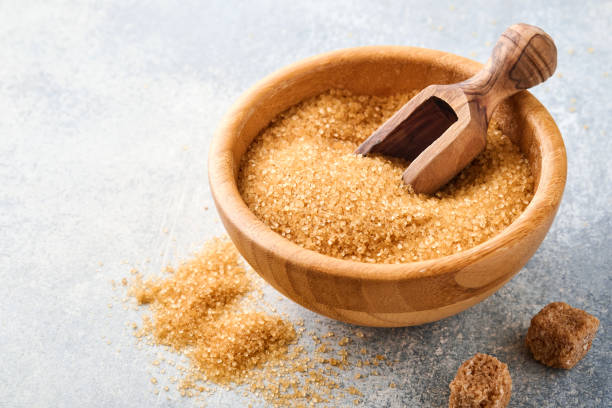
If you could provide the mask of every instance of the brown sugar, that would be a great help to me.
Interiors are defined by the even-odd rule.
[[[555,302],[549,304],[533,317],[526,338],[526,343],[535,359],[548,366],[559,368],[570,369],[588,353],[599,326],[599,319],[580,309],[574,308],[563,302]]]
[[[203,373],[205,378],[221,383],[236,380],[247,370],[267,361],[274,355],[282,354],[295,339],[296,334],[292,324],[278,317],[260,311],[244,310],[237,302],[253,289],[246,270],[242,265],[237,251],[229,239],[215,238],[205,244],[203,249],[192,259],[177,267],[168,269],[169,276],[145,281],[138,277],[130,291],[140,304],[148,304],[152,316],[145,320],[144,334],[150,333],[157,343],[169,346],[178,351],[188,350],[188,354]]]
[[[237,314],[228,319],[222,319],[206,327],[209,333],[201,338],[194,350],[190,355],[199,368],[205,372],[208,379],[219,381],[236,378],[249,369],[262,364],[275,355],[284,354],[287,349],[287,345],[295,340],[296,335],[293,326],[279,317],[270,315],[260,312],[248,312]]]
[[[451,392],[449,400],[449,408],[502,408],[508,405],[511,396],[512,382],[507,365],[501,362],[496,358],[486,354],[478,353],[460,366],[454,379],[450,384],[450,388]]]
[[[533,196],[533,180],[527,159],[493,121],[489,127],[487,147],[475,160],[444,188],[433,196],[415,194],[402,184],[401,175],[408,163],[397,159],[353,155],[355,148],[417,92],[382,97],[357,95],[341,90],[331,90],[308,99],[280,114],[253,141],[242,159],[238,182],[241,195],[250,209],[274,231],[305,248],[338,258],[377,263],[398,263],[430,259],[456,253],[479,244],[492,237],[515,220],[523,211]]]
[[[223,313],[225,308],[234,303],[251,289],[245,268],[238,262],[239,256],[232,243],[227,239],[215,238],[205,244],[203,248],[194,258],[174,269],[168,267],[169,277],[151,279],[143,282],[138,278],[130,291],[140,304],[148,304],[152,314],[151,331],[159,343],[170,346],[177,350],[196,345],[202,339],[209,335],[209,324]]]
[[[340,383],[339,373],[356,366],[360,360],[351,357],[347,349],[352,340],[344,336],[338,341],[322,342],[320,338],[330,339],[336,336],[332,331],[317,336],[312,332],[314,356],[308,354],[299,342],[303,328],[296,330],[291,322],[279,315],[266,309],[255,273],[244,266],[235,247],[228,238],[215,238],[205,244],[201,251],[175,268],[167,268],[164,276],[144,280],[136,270],[128,290],[140,305],[147,308],[150,314],[144,316],[140,330],[135,323],[128,325],[140,341],[145,340],[151,344],[168,346],[170,350],[188,358],[189,364],[157,355],[152,365],[159,375],[150,382],[159,388],[154,391],[169,392],[169,387],[164,382],[174,383],[181,396],[205,398],[217,389],[209,383],[220,384],[228,390],[238,386],[249,396],[262,398],[274,407],[338,406],[346,390],[352,395],[363,395],[356,387]],[[168,379],[166,369],[177,373]],[[348,373],[352,381],[354,373]]]

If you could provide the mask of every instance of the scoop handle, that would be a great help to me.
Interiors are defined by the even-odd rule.
[[[476,99],[480,99],[480,105],[486,108],[486,115],[488,120],[498,104],[504,99],[518,92],[535,86],[549,78],[554,73],[557,63],[557,49],[551,37],[541,29],[535,26],[521,23],[511,26],[502,34],[495,46],[491,56],[483,69],[474,76],[460,84],[465,93],[471,95]]]

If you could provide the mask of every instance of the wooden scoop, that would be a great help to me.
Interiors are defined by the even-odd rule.
[[[432,194],[449,181],[473,160],[485,148],[488,124],[495,109],[502,100],[518,92],[532,87],[544,81],[554,73],[556,66],[557,50],[551,37],[538,27],[521,23],[509,27],[501,36],[484,68],[466,81],[449,85],[430,85],[408,102],[358,147],[355,153],[365,155],[374,153],[403,158],[412,162],[403,174],[403,181],[418,193]]]

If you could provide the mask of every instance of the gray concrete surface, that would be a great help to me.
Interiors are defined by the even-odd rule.
[[[259,78],[295,60],[333,49],[372,44],[403,44],[442,49],[485,62],[492,44],[508,24],[523,21],[542,26],[556,41],[559,51],[558,75],[533,91],[553,114],[565,138],[569,164],[568,184],[559,214],[543,245],[522,271],[499,292],[465,313],[425,326],[390,330],[364,329],[366,338],[354,344],[401,359],[399,364],[359,383],[365,406],[388,407],[446,406],[449,384],[459,364],[476,352],[488,352],[508,363],[514,380],[512,407],[612,407],[612,353],[610,331],[612,201],[611,190],[612,89],[611,2],[529,1],[502,2],[480,1],[193,1],[13,1],[0,1],[0,307],[0,407],[122,407],[133,406],[192,407],[196,403],[173,392],[156,395],[150,380],[155,349],[136,348],[126,324],[137,319],[136,311],[124,311],[109,281],[126,276],[130,262],[147,274],[156,274],[164,264],[180,259],[210,237],[223,232],[212,206],[206,175],[206,155],[213,130],[232,101]],[[548,302],[562,299],[601,318],[602,326],[588,356],[571,371],[552,370],[533,361],[523,345],[530,317]],[[305,318],[309,329],[352,333],[350,326],[317,316],[267,290],[269,300],[295,319]],[[246,401],[238,393],[221,390],[207,402],[210,407],[242,406]],[[341,380],[346,387],[356,382],[349,372]],[[397,382],[397,389],[387,388],[390,381]]]

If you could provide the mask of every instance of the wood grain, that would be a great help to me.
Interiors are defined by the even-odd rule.
[[[561,200],[566,178],[566,153],[559,130],[545,108],[529,92],[522,92],[503,102],[496,115],[506,133],[518,144],[528,157],[537,182],[535,195],[523,214],[495,237],[471,249],[439,259],[395,265],[369,264],[336,259],[300,247],[272,231],[249,210],[239,194],[236,177],[241,157],[254,137],[279,113],[298,102],[332,88],[345,88],[355,93],[385,95],[424,87],[432,83],[445,84],[461,81],[472,76],[482,68],[480,64],[448,53],[411,47],[379,46],[342,50],[310,58],[287,67],[262,80],[242,96],[225,116],[216,133],[209,153],[209,179],[212,193],[219,213],[228,233],[243,256],[264,279],[286,296],[315,312],[350,323],[372,326],[405,326],[434,321],[458,313],[488,297],[512,278],[535,252],[549,229]]]
[[[375,153],[402,158],[412,162],[403,174],[404,184],[411,185],[416,192],[430,194],[438,190],[471,162],[486,147],[486,133],[491,116],[501,101],[514,94],[543,82],[554,73],[556,66],[557,50],[551,38],[538,27],[525,24],[517,24],[508,28],[501,36],[493,50],[491,57],[483,69],[466,81],[449,85],[433,85],[425,89],[406,104],[359,146],[355,153],[362,154]]]

